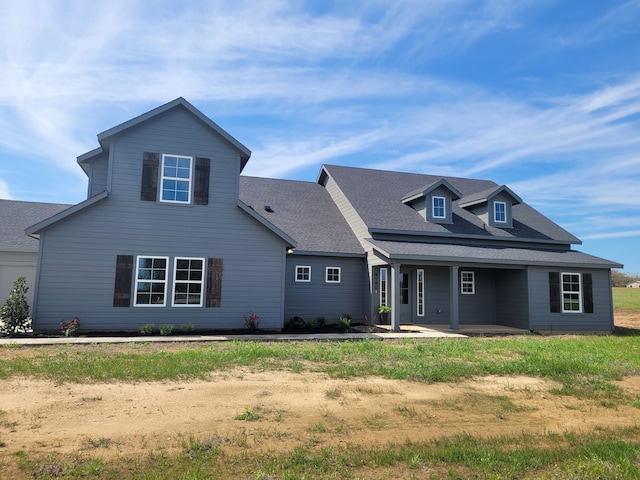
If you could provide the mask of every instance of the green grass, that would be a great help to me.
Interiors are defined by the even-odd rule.
[[[414,339],[394,342],[369,341],[324,343],[298,342],[285,343],[251,342],[231,342],[195,347],[190,345],[170,351],[152,352],[145,351],[137,352],[133,345],[128,351],[113,351],[106,347],[69,345],[41,349],[34,355],[11,355],[0,364],[0,378],[22,376],[49,379],[57,383],[107,382],[112,381],[152,381],[208,378],[211,372],[246,366],[254,371],[286,370],[302,374],[309,371],[324,373],[336,378],[350,378],[368,376],[426,382],[449,382],[480,375],[526,375],[556,380],[572,391],[605,392],[612,387],[609,382],[630,375],[640,374],[640,343],[635,336],[607,336],[478,338],[456,341],[439,339],[428,341]]]
[[[617,309],[629,311],[636,311],[640,312],[640,289],[624,288],[613,288],[613,299],[614,307]]]
[[[617,429],[585,434],[556,434],[538,435],[526,434],[485,439],[466,434],[424,442],[408,442],[383,445],[298,446],[285,453],[258,453],[249,444],[240,453],[226,453],[222,451],[216,438],[200,439],[193,437],[183,443],[181,451],[172,454],[162,451],[151,452],[144,458],[129,458],[124,454],[108,462],[89,455],[51,455],[41,458],[33,457],[25,452],[16,452],[22,478],[175,479],[225,479],[229,478],[282,479],[311,479],[406,478],[454,479],[473,478],[493,479],[516,478],[562,479],[576,478],[603,479],[640,479],[640,428]]]

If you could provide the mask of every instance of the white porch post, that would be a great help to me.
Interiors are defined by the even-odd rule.
[[[459,289],[458,284],[459,270],[459,266],[450,266],[450,316],[451,314],[450,322],[450,326],[451,330],[458,331],[459,329]]]
[[[399,283],[400,281],[400,264],[396,263],[391,263],[391,275],[389,287],[390,301],[389,303],[391,307],[391,326],[393,331],[396,332],[400,331],[400,297],[399,293],[400,287]]]

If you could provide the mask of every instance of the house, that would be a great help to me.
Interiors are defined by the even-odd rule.
[[[25,235],[24,230],[35,223],[43,220],[70,207],[70,205],[34,202],[15,201],[0,199],[0,307],[5,304],[16,279],[23,276],[27,279],[28,292],[27,297],[29,304],[33,305],[33,287],[35,283],[37,259],[38,255],[38,240]]]
[[[77,158],[88,179],[87,200],[25,229],[27,234],[41,239],[34,307],[34,330],[42,332],[57,331],[61,319],[79,316],[84,331],[133,331],[147,323],[193,323],[196,329],[241,329],[245,315],[259,314],[262,328],[279,330],[290,317],[323,318],[330,322],[347,313],[356,320],[378,321],[378,306],[389,306],[393,329],[402,323],[445,324],[454,329],[471,324],[495,324],[535,330],[613,330],[611,270],[622,265],[572,250],[579,240],[525,203],[513,190],[490,181],[323,165],[315,183],[242,176],[252,152],[184,99],[180,98],[97,135],[100,147]]]
[[[640,281],[635,281],[626,285],[626,288],[640,288]]]

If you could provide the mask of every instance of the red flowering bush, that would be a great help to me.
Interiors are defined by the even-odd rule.
[[[72,319],[68,320],[63,320],[60,322],[61,326],[60,331],[61,335],[63,335],[67,337],[72,336],[76,336],[79,334],[80,322],[77,317],[73,317]]]

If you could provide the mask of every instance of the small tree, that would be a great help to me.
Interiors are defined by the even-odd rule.
[[[2,322],[0,326],[0,332],[7,335],[11,335],[19,332],[23,332],[31,327],[31,319],[29,316],[29,307],[26,295],[28,289],[25,276],[21,276],[14,281],[9,297],[4,305],[0,310],[0,318]]]

